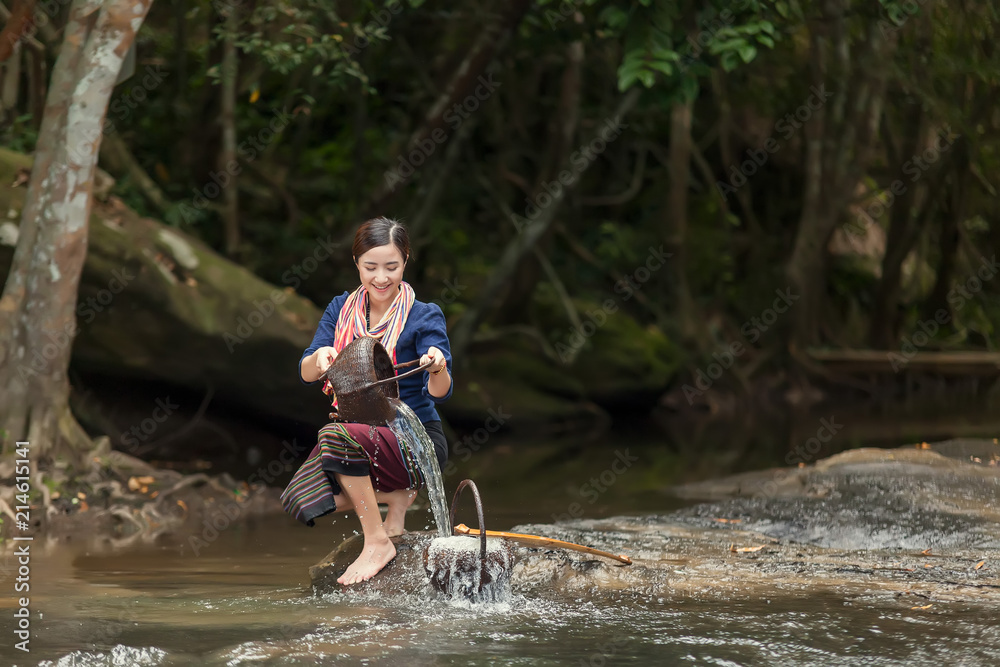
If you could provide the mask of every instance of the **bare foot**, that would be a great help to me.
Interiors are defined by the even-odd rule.
[[[387,537],[383,540],[365,541],[361,555],[349,566],[345,572],[337,581],[344,585],[349,585],[370,579],[387,565],[396,556],[396,548]]]

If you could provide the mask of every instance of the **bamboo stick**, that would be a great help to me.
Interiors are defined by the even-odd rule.
[[[499,537],[522,543],[528,546],[561,548],[605,557],[616,560],[626,565],[632,564],[631,559],[623,554],[617,555],[582,545],[546,537],[525,534],[485,530],[486,537]],[[481,532],[477,529],[472,529],[464,524],[458,524],[454,529],[456,534],[477,537]]]

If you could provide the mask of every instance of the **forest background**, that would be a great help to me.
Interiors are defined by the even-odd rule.
[[[114,88],[98,132],[81,133],[58,149],[40,146],[50,76],[77,2],[5,1],[0,47],[0,274],[6,276],[25,226],[31,160],[73,158],[101,139],[87,252],[80,282],[63,281],[76,326],[38,336],[36,356],[0,358],[6,392],[20,379],[50,375],[55,405],[62,395],[87,435],[61,422],[57,429],[69,443],[107,434],[110,446],[140,457],[176,458],[270,456],[290,437],[312,438],[326,411],[322,393],[299,384],[294,367],[329,299],[358,283],[348,248],[358,222],[382,214],[407,223],[415,249],[405,276],[422,300],[438,302],[448,319],[457,371],[455,398],[442,408],[454,434],[490,423],[546,434],[600,434],[646,422],[652,412],[732,412],[929,393],[990,398],[998,364],[987,353],[953,372],[914,364],[927,352],[993,353],[1000,303],[996,274],[1000,56],[995,52],[999,10],[989,2],[803,0],[408,2],[116,2],[149,14],[134,38],[134,71]],[[28,389],[4,407],[6,442],[30,430]],[[838,368],[829,354],[852,352]]]

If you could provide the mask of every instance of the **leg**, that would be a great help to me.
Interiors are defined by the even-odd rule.
[[[354,508],[353,504],[349,497],[345,493],[341,493],[334,496],[334,500],[336,505],[336,512],[348,512]]]
[[[396,550],[389,538],[383,525],[371,479],[367,476],[351,476],[336,473],[336,478],[344,493],[350,500],[361,523],[364,537],[362,553],[348,568],[338,580],[339,584],[349,585],[369,579],[376,574],[395,556]]]
[[[401,489],[390,492],[376,492],[377,502],[387,504],[388,508],[384,524],[385,530],[390,537],[405,534],[404,524],[406,511],[416,498],[417,493],[416,489]]]
[[[379,505],[384,504],[388,506],[388,511],[383,523],[389,537],[401,535],[405,532],[404,526],[405,512],[414,501],[418,490],[405,490],[388,491],[375,491],[376,500]],[[337,512],[348,512],[355,507],[345,492],[334,496]]]

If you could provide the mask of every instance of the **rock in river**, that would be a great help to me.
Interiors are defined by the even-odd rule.
[[[848,599],[890,597],[918,607],[931,601],[998,605],[1000,596],[1000,471],[991,457],[1000,455],[1000,446],[982,443],[970,463],[967,447],[948,442],[929,450],[912,448],[851,450],[805,467],[763,471],[676,488],[675,493],[683,498],[712,500],[667,514],[514,526],[511,530],[565,540],[632,557],[634,565],[623,567],[606,560],[573,552],[516,547],[511,583],[514,594],[537,595],[560,592],[574,596],[648,599],[668,594],[673,598],[759,600],[775,595],[811,595],[821,590]],[[430,595],[423,564],[423,549],[432,537],[429,533],[410,533],[398,539],[396,561],[360,589]],[[360,539],[349,540],[310,571],[316,593],[342,589],[334,580],[360,549]]]

